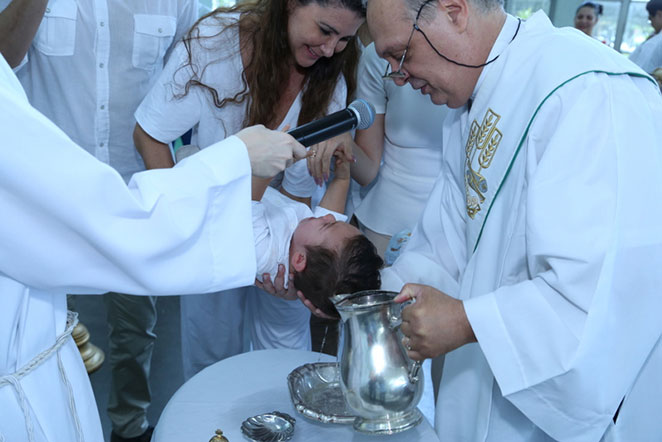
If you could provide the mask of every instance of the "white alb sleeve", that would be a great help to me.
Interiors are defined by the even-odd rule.
[[[0,83],[0,128],[4,136],[0,169],[0,212],[3,216],[0,238],[0,273],[35,288],[73,293],[98,293],[108,291],[137,294],[180,294],[208,292],[251,284],[256,273],[250,203],[251,181],[250,162],[243,142],[236,137],[231,137],[182,162],[174,168],[142,172],[134,176],[128,187],[115,170],[97,160],[70,140],[60,129],[31,107],[19,89],[12,90],[6,83]]]

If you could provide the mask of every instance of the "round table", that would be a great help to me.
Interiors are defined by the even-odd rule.
[[[294,369],[306,363],[336,361],[335,357],[308,351],[278,349],[255,351],[242,354],[220,361],[197,374],[179,388],[165,407],[153,434],[152,442],[179,442],[186,441],[207,442],[213,436],[216,429],[221,429],[230,442],[246,441],[240,429],[242,423],[246,418],[259,414],[276,410],[289,414],[296,419],[295,433],[291,440],[295,442],[330,441],[376,442],[382,440],[391,442],[438,441],[436,434],[426,419],[412,429],[389,436],[373,436],[355,432],[351,425],[325,424],[308,419],[297,413],[291,401],[287,384],[287,375]]]

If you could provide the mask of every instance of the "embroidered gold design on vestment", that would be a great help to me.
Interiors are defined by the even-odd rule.
[[[486,178],[480,173],[485,169],[489,168],[493,159],[499,144],[503,136],[501,132],[496,126],[501,117],[492,110],[489,107],[480,126],[475,119],[471,124],[466,146],[465,188],[466,198],[467,214],[473,219],[477,213],[481,210],[481,205],[485,200],[485,195],[488,190],[488,184]]]

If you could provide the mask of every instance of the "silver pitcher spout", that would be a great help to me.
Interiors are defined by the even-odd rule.
[[[421,422],[422,416],[416,407],[423,392],[422,374],[419,362],[410,359],[402,342],[403,335],[400,330],[402,305],[392,302],[397,293],[377,290],[371,290],[348,295],[336,295],[332,300],[341,317],[343,326],[344,343],[340,358],[340,368],[341,386],[348,404],[358,416],[354,424],[355,430],[375,434],[389,434],[409,429]]]
[[[342,301],[343,301],[347,298],[352,296],[352,294],[335,294],[337,295],[333,295],[329,298],[336,308]]]

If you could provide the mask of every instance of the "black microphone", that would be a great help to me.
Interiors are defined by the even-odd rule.
[[[374,122],[375,114],[374,106],[362,99],[357,99],[350,104],[347,108],[311,122],[305,124],[287,132],[292,136],[300,143],[306,147],[316,144],[353,129],[367,129]]]

